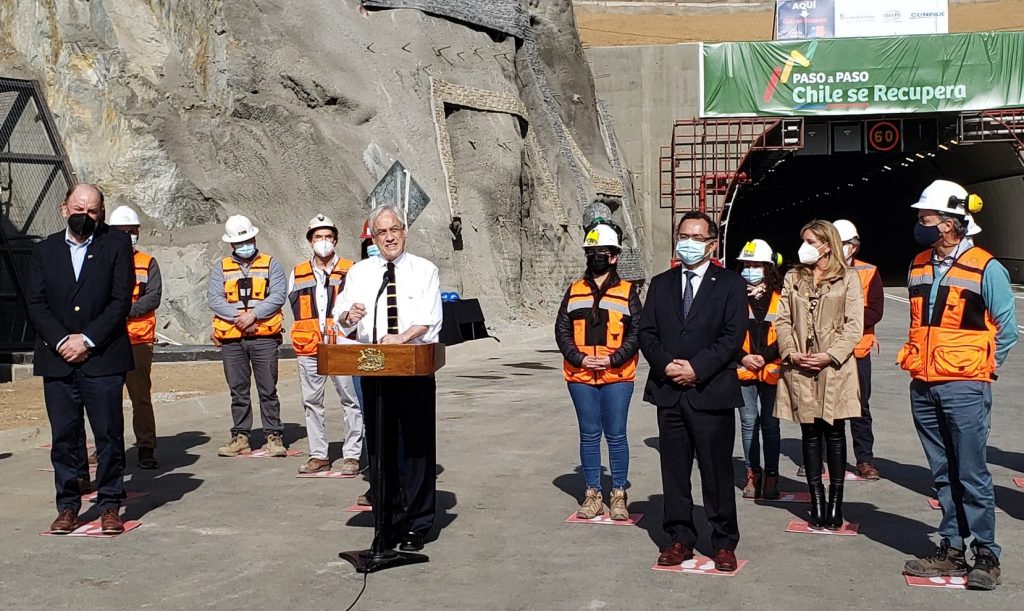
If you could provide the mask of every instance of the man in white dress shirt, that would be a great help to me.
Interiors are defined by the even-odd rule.
[[[384,525],[385,542],[390,547],[399,543],[401,551],[419,551],[434,522],[436,489],[436,458],[435,435],[436,379],[432,376],[386,378],[362,378],[366,435],[369,451],[371,474],[378,467],[377,455],[387,456],[384,464],[388,499],[374,499],[374,503],[383,502],[386,515],[392,520]],[[355,331],[358,342],[392,344],[437,342],[442,323],[442,310],[437,266],[427,260],[405,252],[407,232],[401,211],[391,206],[379,206],[370,213],[369,225],[374,243],[379,249],[379,253],[355,264],[349,271],[344,288],[334,306],[333,317],[346,336]],[[377,381],[386,389],[382,448],[376,448],[376,404]],[[401,507],[398,471],[399,428],[404,462],[403,482],[405,507]]]

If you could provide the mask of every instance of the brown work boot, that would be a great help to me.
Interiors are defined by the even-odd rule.
[[[610,502],[610,519],[617,521],[625,521],[630,518],[627,506],[627,496],[624,489],[618,488],[612,490]]]
[[[248,435],[240,433],[234,433],[229,443],[223,446],[218,449],[218,455],[224,457],[232,457],[242,455],[246,455],[251,453],[251,448]]]
[[[266,434],[266,442],[263,448],[269,457],[287,457],[287,450],[283,442],[282,436],[280,433],[272,432]]]
[[[71,509],[64,509],[59,511],[58,515],[51,525],[49,531],[52,534],[62,535],[71,533],[79,526],[77,513]]]
[[[299,467],[298,472],[302,474],[308,474],[326,471],[330,470],[331,464],[328,460],[311,457],[303,465]]]
[[[907,575],[930,578],[947,576],[956,577],[967,575],[969,567],[963,550],[951,548],[949,540],[944,538],[939,546],[931,556],[913,559],[906,562],[903,573]]]
[[[586,492],[584,501],[580,506],[576,514],[579,519],[592,519],[601,515],[604,513],[604,506],[600,489],[595,488],[588,488]]]
[[[873,466],[873,464],[869,462],[857,463],[856,469],[858,476],[866,480],[877,481],[880,479],[880,474],[877,468]]]
[[[355,475],[359,473],[360,467],[359,460],[354,458],[344,458],[341,468],[341,473],[345,475]]]
[[[363,494],[358,496],[356,501],[356,505],[368,507],[372,506],[372,498],[371,491],[367,489],[367,492]]]
[[[124,525],[119,514],[119,508],[107,508],[101,514],[100,521],[102,534],[109,535],[116,535],[124,532]]]
[[[760,469],[755,470],[751,468],[752,469],[747,469],[746,479],[746,483],[743,490],[742,497],[748,499],[754,499],[760,497],[762,478],[762,473]]]
[[[975,563],[968,575],[967,588],[977,590],[994,590],[1001,582],[1001,572],[999,560],[991,551],[986,548],[981,548],[975,552]]]
[[[778,489],[779,477],[778,473],[770,472],[765,471],[763,475],[761,498],[768,500],[776,500],[780,498],[780,494]]]

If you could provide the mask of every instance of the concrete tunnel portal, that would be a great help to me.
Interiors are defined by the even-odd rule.
[[[976,126],[956,112],[924,117],[898,118],[856,116],[804,120],[802,146],[795,151],[761,150],[755,147],[745,156],[730,184],[719,220],[724,224],[722,252],[731,268],[742,246],[752,238],[764,238],[790,265],[800,244],[799,230],[808,220],[845,218],[857,224],[861,237],[861,256],[879,267],[887,285],[903,285],[909,262],[920,249],[912,235],[917,213],[909,207],[931,181],[941,178],[956,181],[984,198],[984,209],[975,218],[984,231],[974,241],[992,251],[1009,269],[1014,282],[1024,282],[1024,240],[1020,240],[1024,222],[1024,154],[1012,128],[1002,131],[997,124],[976,117]],[[901,128],[901,142],[891,151],[874,151],[867,140],[868,129],[883,119]]]

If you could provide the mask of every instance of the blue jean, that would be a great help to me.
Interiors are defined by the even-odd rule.
[[[913,380],[910,387],[911,403],[914,422],[932,473],[934,485],[942,511],[939,534],[950,541],[951,546],[962,549],[966,538],[973,535],[972,549],[988,548],[997,558],[1002,550],[995,542],[995,498],[992,478],[987,466],[987,443],[991,425],[991,384],[986,382],[966,381],[931,383]]]
[[[764,438],[764,470],[774,474],[778,472],[779,466],[781,436],[779,419],[773,415],[776,397],[776,386],[760,382],[742,383],[741,388],[744,404],[739,411],[745,465],[747,469],[759,469],[761,465],[761,451],[760,436]]]
[[[576,410],[580,431],[580,458],[587,487],[600,489],[601,463],[600,441],[603,433],[608,446],[609,460],[613,488],[626,488],[629,460],[629,451],[626,431],[629,406],[634,387],[634,382],[618,382],[604,385],[592,385],[580,383],[568,383],[568,389]]]

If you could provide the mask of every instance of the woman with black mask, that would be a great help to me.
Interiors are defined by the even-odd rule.
[[[584,244],[587,264],[585,275],[571,284],[557,314],[555,329],[556,340],[564,359],[563,372],[576,412],[580,429],[580,456],[586,487],[585,497],[577,512],[579,518],[592,519],[605,513],[600,480],[602,467],[600,442],[603,435],[607,442],[612,483],[610,499],[610,519],[629,520],[626,492],[629,456],[626,426],[638,358],[638,320],[642,307],[635,284],[619,278],[616,272],[620,243],[618,232],[612,225],[601,223],[588,230]]]

